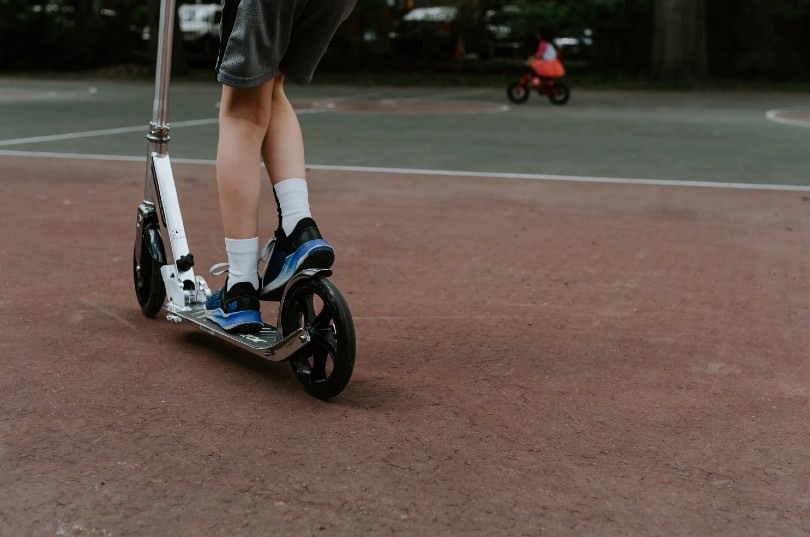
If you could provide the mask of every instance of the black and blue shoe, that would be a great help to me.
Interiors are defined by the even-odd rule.
[[[261,300],[280,300],[285,286],[296,273],[302,270],[315,268],[328,269],[334,264],[335,254],[334,249],[322,237],[314,221],[310,218],[304,218],[297,224],[289,237],[284,233],[283,229],[276,230],[275,237],[265,246],[261,258],[267,262],[261,281],[261,287],[259,295]]]
[[[263,328],[264,324],[261,318],[258,292],[251,283],[247,282],[236,283],[227,291],[227,281],[225,286],[208,297],[205,303],[206,317],[227,331],[238,333],[256,332]]]

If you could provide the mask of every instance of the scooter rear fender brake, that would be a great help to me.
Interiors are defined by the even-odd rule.
[[[286,285],[280,301],[280,306],[278,312],[278,317],[276,325],[280,335],[282,331],[281,318],[283,306],[284,306],[286,297],[290,289],[292,289],[299,281],[314,279],[320,277],[329,277],[332,273],[331,269],[305,269],[295,274]]]

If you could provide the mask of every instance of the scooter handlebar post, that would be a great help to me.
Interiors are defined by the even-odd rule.
[[[155,87],[155,97],[153,109],[153,119],[151,127],[160,134],[168,135],[168,101],[169,85],[171,72],[172,44],[174,25],[176,0],[162,0],[159,27]]]

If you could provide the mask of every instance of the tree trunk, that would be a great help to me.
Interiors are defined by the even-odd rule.
[[[703,79],[707,75],[706,18],[705,0],[655,0],[654,9],[653,48],[653,76],[659,80],[670,81],[695,81]]]

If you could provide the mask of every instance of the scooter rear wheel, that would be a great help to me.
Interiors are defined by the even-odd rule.
[[[529,97],[529,89],[526,85],[519,82],[512,82],[507,88],[507,95],[510,101],[517,104],[521,104],[526,102]]]
[[[333,283],[323,276],[312,279],[301,281],[288,290],[282,302],[281,326],[283,334],[289,334],[300,328],[304,328],[310,337],[310,343],[290,359],[290,363],[296,376],[308,393],[324,401],[341,393],[348,383],[352,374],[355,361],[356,343],[353,322],[347,303]]]
[[[147,317],[153,317],[161,310],[166,298],[165,288],[160,270],[161,265],[153,259],[146,244],[142,244],[140,250],[140,259],[133,251],[133,270],[135,293],[142,311]]]

